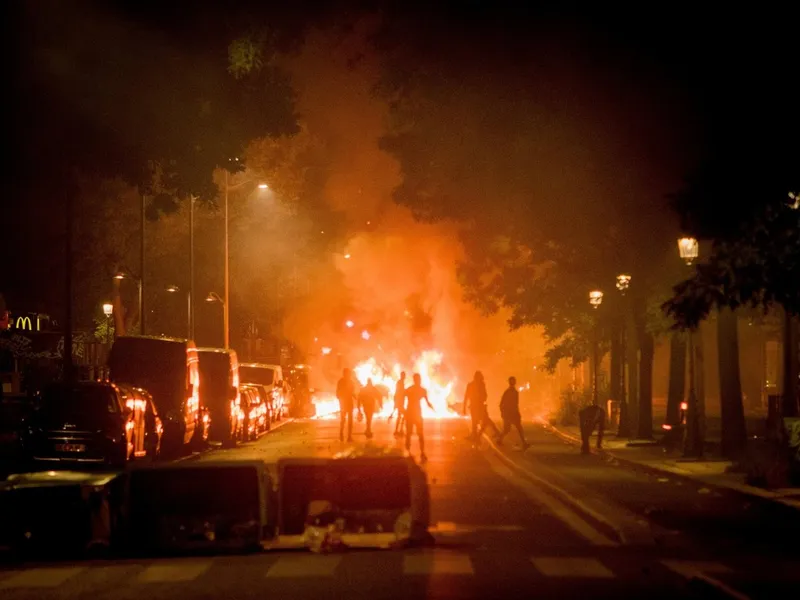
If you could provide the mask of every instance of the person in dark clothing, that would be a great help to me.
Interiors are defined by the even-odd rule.
[[[431,410],[435,410],[427,395],[427,390],[421,386],[421,376],[414,373],[413,378],[414,384],[405,391],[407,402],[405,407],[406,429],[406,448],[410,453],[411,445],[411,439],[415,428],[418,435],[422,462],[427,460],[424,450],[424,436],[423,429],[422,408],[421,403],[423,398]]]
[[[394,433],[395,437],[403,436],[404,416],[405,384],[406,372],[401,372],[394,394],[394,408],[393,413],[397,412],[397,420]]]
[[[355,387],[350,369],[344,368],[342,377],[337,384],[336,394],[340,407],[340,441],[344,441],[344,435],[345,423],[347,423],[347,441],[352,443],[353,414],[355,398]]]
[[[579,420],[582,440],[581,449],[582,454],[590,454],[590,437],[596,425],[598,429],[598,434],[596,446],[598,450],[602,448],[602,442],[604,430],[606,414],[602,407],[596,405],[592,405],[579,410]]]
[[[477,442],[486,429],[490,429],[494,432],[495,436],[499,435],[499,431],[488,415],[487,402],[488,396],[484,379],[481,371],[476,371],[473,379],[467,386],[464,398],[464,407],[463,411],[464,415],[470,414],[472,422],[472,434],[466,438]]]
[[[372,379],[368,379],[367,383],[358,394],[358,400],[359,410],[363,411],[366,423],[366,436],[369,440],[373,437],[372,428],[373,417],[377,409],[380,410],[382,403],[382,397],[380,392],[374,385]]]
[[[510,431],[513,426],[518,432],[523,445],[523,449],[527,449],[530,445],[527,443],[521,423],[521,416],[519,408],[519,393],[516,387],[516,378],[512,376],[508,378],[509,386],[505,391],[501,399],[500,406],[501,415],[503,422],[503,430],[496,438],[498,445],[502,444],[503,439]]]

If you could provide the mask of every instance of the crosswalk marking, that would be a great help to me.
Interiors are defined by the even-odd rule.
[[[439,550],[404,555],[403,574],[408,575],[473,575],[474,573],[471,561],[468,555]]]
[[[59,586],[85,569],[84,567],[56,567],[54,568],[35,568],[22,571],[0,582],[0,588],[51,588]]]
[[[342,559],[342,555],[329,555],[325,556],[317,555],[299,555],[288,555],[280,557],[269,569],[266,576],[270,578],[313,577],[332,577],[336,570]]]
[[[544,575],[550,577],[591,578],[614,578],[615,574],[599,561],[592,558],[550,557],[534,557],[531,560],[535,568]]]
[[[139,583],[171,583],[192,581],[201,575],[210,568],[212,564],[212,560],[173,560],[161,562],[151,565],[139,574],[137,581]]]

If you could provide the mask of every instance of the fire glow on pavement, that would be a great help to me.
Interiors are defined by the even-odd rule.
[[[459,414],[450,408],[449,403],[457,401],[453,395],[456,379],[443,377],[439,372],[439,368],[443,361],[442,353],[435,350],[423,351],[414,361],[410,369],[398,363],[388,369],[374,358],[370,358],[357,364],[353,369],[354,374],[361,386],[366,385],[369,378],[385,395],[383,405],[377,416],[388,417],[394,409],[393,394],[401,372],[406,371],[406,387],[413,385],[412,375],[417,373],[421,376],[422,386],[428,391],[429,399],[434,408],[433,412],[423,401],[423,417],[436,419],[451,418],[460,418]],[[334,393],[317,393],[312,401],[316,409],[316,419],[334,419],[339,411],[339,405]]]

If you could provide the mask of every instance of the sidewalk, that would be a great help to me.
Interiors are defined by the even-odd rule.
[[[703,483],[711,487],[724,488],[744,494],[778,502],[800,510],[800,488],[788,488],[768,490],[746,484],[744,473],[727,472],[733,463],[731,461],[711,458],[707,460],[685,462],[680,459],[679,453],[666,454],[660,445],[645,445],[629,447],[628,442],[647,443],[643,441],[619,439],[612,433],[606,433],[603,440],[603,449],[599,451],[595,449],[593,440],[592,451],[622,463],[652,471],[679,476]],[[543,421],[539,421],[544,428],[565,440],[580,445],[580,432],[577,426],[555,426]]]

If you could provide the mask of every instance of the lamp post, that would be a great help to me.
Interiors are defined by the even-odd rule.
[[[244,185],[252,182],[252,180],[242,182],[233,186],[229,186],[229,171],[225,168],[224,191],[224,252],[225,256],[224,267],[224,299],[219,299],[222,301],[223,309],[224,345],[225,349],[229,349],[230,345],[229,303],[230,282],[229,265],[230,261],[229,244],[229,192],[234,190]],[[266,183],[258,183],[257,187],[262,190],[269,189]]]
[[[700,424],[700,419],[698,401],[696,394],[695,379],[695,366],[694,331],[691,327],[688,332],[688,349],[689,361],[688,368],[689,386],[687,402],[687,427],[684,438],[683,458],[701,458],[703,454],[703,439]],[[699,245],[697,239],[690,237],[682,237],[677,241],[680,256],[689,268],[699,255]]]
[[[113,276],[115,280],[131,279],[137,282],[138,290],[138,306],[140,322],[140,334],[145,336],[145,321],[143,312],[144,308],[143,297],[143,283],[141,278],[135,277],[129,273],[125,272],[120,272]]]
[[[593,369],[592,392],[592,398],[594,407],[598,405],[598,357],[599,353],[598,346],[598,322],[596,317],[595,319],[593,330]],[[596,310],[602,304],[603,292],[599,290],[594,290],[589,293],[589,301],[592,308]]]
[[[113,304],[109,303],[104,303],[102,307],[103,308],[103,312],[106,318],[106,344],[110,344],[110,320],[113,313]]]
[[[627,321],[625,311],[625,306],[623,305],[622,325],[620,339],[621,366],[620,405],[619,421],[617,437],[627,437],[631,434],[628,421],[627,390],[626,388],[627,382],[626,372],[627,368],[626,342],[627,332]],[[626,292],[630,285],[632,277],[628,274],[619,274],[616,278],[616,286],[623,298],[626,296]]]
[[[192,334],[192,296],[191,291],[187,291],[187,339],[193,339]],[[179,293],[180,289],[178,286],[173,285],[166,287],[166,291],[170,293]]]
[[[223,316],[225,313],[225,303],[223,299],[216,293],[212,291],[207,296],[205,299],[206,302],[211,303],[220,303],[223,307]],[[227,350],[227,345],[226,348]]]

